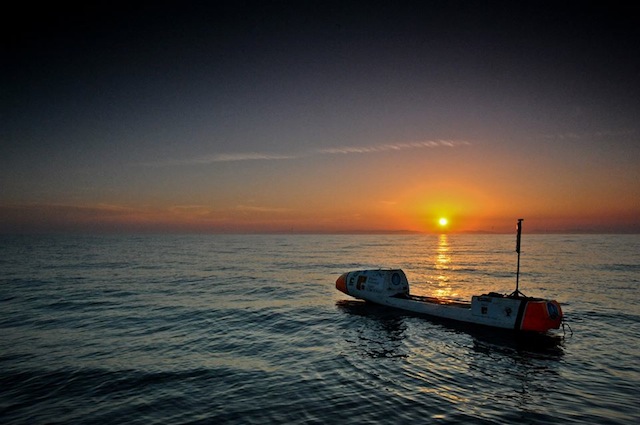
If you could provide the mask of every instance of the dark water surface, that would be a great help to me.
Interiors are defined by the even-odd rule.
[[[508,292],[514,291],[516,258],[513,236],[48,236],[0,237],[0,424],[84,423],[121,424],[276,423],[427,423],[640,424],[640,235],[572,236],[525,235],[523,239],[520,288],[526,295],[556,298],[562,305],[574,335],[560,331],[546,337],[532,338],[438,321],[352,300],[335,290],[334,279],[347,270],[375,267],[402,267],[406,272],[414,293],[462,299],[487,291]]]

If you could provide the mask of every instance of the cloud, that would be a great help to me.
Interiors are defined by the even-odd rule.
[[[168,212],[179,215],[204,216],[210,215],[213,211],[211,208],[205,205],[175,205],[168,208]]]
[[[620,130],[607,130],[591,132],[583,132],[581,133],[571,132],[548,134],[542,136],[547,139],[562,140],[579,140],[591,138],[601,138],[618,137],[633,136],[637,133],[635,129],[624,129]]]
[[[454,147],[466,145],[470,145],[470,143],[465,141],[459,141],[439,140],[435,141],[431,140],[426,141],[410,142],[364,146],[347,146],[345,147],[329,148],[316,151],[321,154],[357,154],[376,153],[390,151],[398,151],[412,149],[418,149],[444,147]]]
[[[261,206],[241,205],[237,205],[235,209],[240,212],[244,212],[246,213],[250,212],[263,213],[282,213],[292,211],[289,209],[285,208],[271,207]]]
[[[283,160],[296,158],[296,156],[289,155],[273,154],[253,152],[249,152],[245,153],[225,153],[185,159],[170,160],[142,163],[142,165],[154,167],[189,165],[206,165],[223,162],[245,161],[268,160]]]
[[[460,146],[467,146],[472,144],[466,141],[436,140],[425,140],[427,141],[407,142],[362,146],[348,146],[320,149],[298,154],[280,154],[253,152],[239,153],[224,153],[186,159],[176,160],[170,160],[154,162],[146,162],[141,165],[158,167],[167,166],[196,165],[206,165],[223,162],[246,161],[258,161],[287,160],[318,155],[337,155],[360,154],[376,153],[392,151],[400,151],[412,149],[420,149],[446,147],[452,148]]]
[[[238,153],[218,154],[197,159],[192,163],[199,163],[206,164],[218,162],[247,161],[258,160],[282,160],[295,158],[295,156],[289,155],[271,154],[251,152],[252,153]]]

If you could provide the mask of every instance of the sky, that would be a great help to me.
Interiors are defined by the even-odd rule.
[[[289,233],[446,232],[512,232],[519,217],[528,232],[639,233],[640,223],[640,8],[621,2],[362,1],[98,2],[82,5],[63,2],[24,5],[2,17],[0,109],[0,233],[99,232]],[[447,226],[437,224],[440,217],[448,218]]]

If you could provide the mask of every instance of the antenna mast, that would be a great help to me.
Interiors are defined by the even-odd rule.
[[[516,288],[514,292],[509,296],[516,297],[520,297],[518,296],[527,297],[519,291],[519,282],[520,260],[521,243],[522,221],[525,219],[518,219],[516,230],[517,229],[516,251],[518,255],[517,263],[516,284]]]

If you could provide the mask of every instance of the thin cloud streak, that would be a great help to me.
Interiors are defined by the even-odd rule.
[[[621,130],[607,130],[592,132],[584,132],[582,133],[570,132],[551,134],[546,134],[542,136],[547,139],[568,140],[580,140],[590,138],[598,138],[619,137],[634,136],[636,133],[636,129],[623,129]]]
[[[243,153],[221,154],[201,158],[196,161],[205,164],[209,163],[222,162],[244,161],[259,160],[275,160],[292,159],[296,156],[289,155],[269,154],[252,152],[250,153]]]
[[[155,167],[174,166],[189,165],[207,165],[215,163],[245,161],[268,160],[279,160],[294,159],[298,156],[261,153],[255,152],[249,152],[247,153],[229,153],[219,154],[187,159],[150,162],[145,162],[140,165]]]
[[[454,148],[460,146],[468,146],[472,144],[466,141],[437,140],[426,140],[428,141],[409,142],[364,146],[347,146],[332,148],[321,149],[299,154],[277,154],[253,152],[241,153],[226,153],[181,160],[172,160],[141,163],[145,166],[157,167],[170,166],[193,165],[206,165],[223,162],[287,160],[319,155],[337,155],[360,154],[376,153],[394,151],[401,151],[411,149],[420,149],[446,147]]]
[[[249,212],[256,213],[284,213],[292,211],[288,208],[270,207],[264,206],[242,205],[237,205],[235,209],[240,212],[249,213]]]
[[[316,152],[323,154],[357,154],[374,153],[390,151],[400,151],[410,149],[418,149],[444,147],[468,146],[470,143],[465,141],[433,140],[403,143],[387,144],[370,146],[360,146],[362,147],[352,146],[323,149]]]

